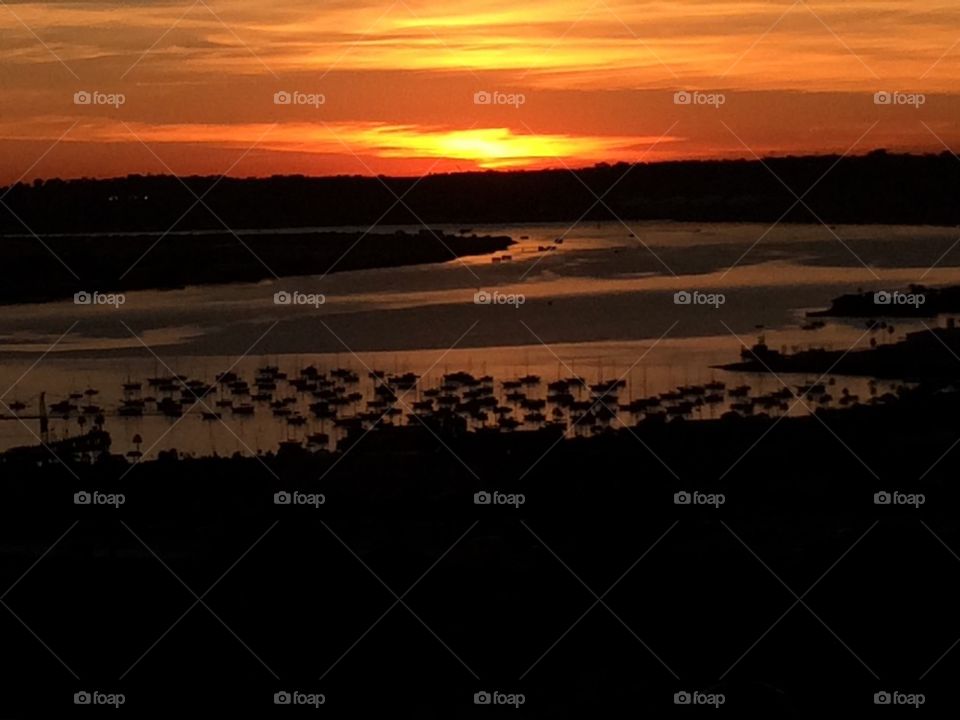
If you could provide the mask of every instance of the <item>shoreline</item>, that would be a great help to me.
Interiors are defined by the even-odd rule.
[[[0,290],[0,305],[18,305],[64,300],[79,292],[119,293],[138,290],[171,290],[200,285],[218,285],[308,275],[325,275],[337,272],[440,263],[458,258],[502,252],[515,244],[512,238],[505,235],[452,234],[423,229],[416,233],[397,231],[389,234],[356,232],[264,233],[243,237],[231,232],[200,236],[156,236],[145,234],[107,240],[90,236],[62,236],[42,238],[5,237],[8,252],[7,279]]]

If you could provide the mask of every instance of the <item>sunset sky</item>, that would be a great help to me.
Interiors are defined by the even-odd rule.
[[[877,147],[918,152],[960,148],[960,3],[929,0],[772,0],[767,2],[578,0],[451,0],[428,2],[421,0],[287,0],[274,4],[251,1],[30,2],[0,1],[0,183],[39,177],[115,176],[135,172],[246,176],[278,173],[407,175],[484,168],[576,167],[600,162],[831,152],[861,153]],[[876,105],[874,92],[922,94],[923,105]],[[722,106],[674,103],[677,91],[722,95]],[[477,92],[500,93],[514,104],[476,104]],[[302,104],[275,104],[275,94],[300,92]],[[75,104],[75,93],[102,93],[90,104]],[[96,104],[120,93],[123,104]]]

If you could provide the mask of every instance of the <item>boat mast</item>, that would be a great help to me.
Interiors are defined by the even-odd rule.
[[[45,444],[49,444],[49,424],[45,399],[45,392],[41,392],[39,399],[39,412],[40,434],[42,442]]]

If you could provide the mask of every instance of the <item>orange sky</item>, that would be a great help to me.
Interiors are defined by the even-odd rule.
[[[766,1],[470,0],[327,0],[287,0],[276,5],[248,0],[143,1],[128,5],[82,0],[45,3],[4,0],[0,15],[0,180],[174,172],[231,175],[369,173],[407,174],[488,168],[580,166],[599,162],[820,152],[863,152],[876,147],[917,151],[960,150],[960,3],[925,0],[770,0]],[[922,94],[922,105],[876,105],[874,92]],[[76,92],[123,95],[122,105],[74,104]],[[677,91],[721,95],[722,105],[674,103]],[[512,104],[476,104],[477,92],[499,93]],[[277,92],[300,93],[305,104],[275,104]]]

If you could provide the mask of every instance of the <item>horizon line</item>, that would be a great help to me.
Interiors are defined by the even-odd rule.
[[[125,175],[60,177],[37,177],[30,180],[21,179],[1,185],[0,188],[12,188],[18,185],[29,187],[37,183],[58,182],[106,182],[126,180],[133,178],[159,178],[202,179],[213,178],[237,180],[267,180],[277,178],[298,178],[310,180],[324,180],[344,178],[386,179],[410,179],[451,176],[474,175],[514,175],[559,172],[574,173],[626,165],[631,166],[660,166],[684,164],[729,164],[742,163],[753,164],[786,159],[861,159],[876,155],[895,157],[928,158],[947,156],[959,157],[954,151],[948,148],[926,151],[900,151],[879,147],[854,153],[830,152],[790,153],[779,155],[720,157],[678,158],[670,160],[636,161],[624,160],[613,162],[604,161],[573,167],[565,165],[555,167],[499,169],[495,168],[482,168],[421,174],[345,173],[322,175],[308,175],[301,173],[235,176],[228,174],[190,174],[129,172]]]

